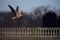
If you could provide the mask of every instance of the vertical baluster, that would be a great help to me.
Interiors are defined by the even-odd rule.
[[[47,29],[48,31],[48,37],[49,35],[49,28]]]
[[[30,37],[31,35],[31,31],[32,29],[30,27]]]
[[[56,33],[57,28],[55,31],[55,36],[57,36]]]
[[[44,31],[43,33],[44,28],[41,29],[42,33],[42,36],[44,36]]]
[[[39,30],[39,37],[40,35],[40,28]]]
[[[52,28],[51,30],[51,37],[52,35]]]
[[[5,37],[6,35],[6,28],[5,30]]]
[[[22,37],[22,27],[21,30],[20,34]]]
[[[36,31],[34,27],[35,33],[35,37],[36,35]]]
[[[1,28],[1,37],[3,34],[2,29],[4,28]]]
[[[53,28],[52,30],[52,37],[53,35]]]
[[[57,29],[53,29],[54,31],[54,36],[56,36],[55,30]]]
[[[23,31],[25,31],[25,36],[26,34],[26,30],[25,27]]]
[[[43,37],[44,35],[44,27],[42,31],[43,31]]]
[[[47,37],[48,35],[48,29],[46,30],[47,32]]]
[[[59,36],[59,30],[57,28],[57,36]]]
[[[51,33],[51,32],[49,27],[49,37]]]
[[[16,33],[17,36],[17,27],[15,31]]]

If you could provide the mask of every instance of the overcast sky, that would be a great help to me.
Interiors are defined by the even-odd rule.
[[[49,5],[57,8],[60,9],[60,0],[0,0],[0,11],[9,11],[10,10],[8,6],[8,4],[12,5],[15,9],[17,5],[19,6],[21,10],[26,11],[28,11],[35,7],[37,7],[43,5]]]

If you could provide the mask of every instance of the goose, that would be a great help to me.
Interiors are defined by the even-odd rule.
[[[10,5],[8,5],[12,12],[13,12],[14,16],[11,18],[14,20],[18,18],[22,18],[20,17],[25,16],[28,15],[24,13],[23,15],[20,11],[19,13],[19,7],[17,5],[16,10]]]

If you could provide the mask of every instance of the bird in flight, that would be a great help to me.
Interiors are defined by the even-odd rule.
[[[13,12],[14,15],[15,16],[11,18],[14,19],[21,18],[22,16],[26,16],[28,14],[24,13],[25,14],[21,13],[21,10],[19,13],[19,7],[17,5],[16,10],[10,5],[8,5],[12,12]]]

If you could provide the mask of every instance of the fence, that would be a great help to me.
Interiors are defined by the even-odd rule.
[[[60,28],[0,28],[0,37],[4,36],[5,37],[13,37],[11,36],[18,37],[55,37],[60,36]]]

